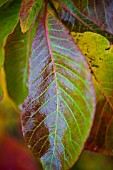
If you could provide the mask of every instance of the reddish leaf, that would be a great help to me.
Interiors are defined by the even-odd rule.
[[[88,134],[92,123],[92,119],[95,108],[95,94],[90,73],[89,72],[88,65],[84,57],[72,38],[71,36],[61,22],[51,16],[47,16],[47,12],[45,12],[44,18],[42,18],[39,24],[37,32],[33,43],[32,50],[32,55],[30,59],[29,91],[29,94],[23,106],[22,119],[22,128],[24,137],[29,147],[32,151],[35,156],[40,159],[45,169],[58,170],[69,169],[74,163],[77,159],[83,147]]]
[[[35,162],[33,159],[32,155],[31,154],[28,150],[23,147],[25,146],[20,145],[19,142],[15,141],[17,140],[8,136],[5,136],[0,139],[0,169],[3,170],[37,170]]]

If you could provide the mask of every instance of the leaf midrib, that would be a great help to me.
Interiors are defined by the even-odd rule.
[[[94,32],[95,32],[92,28],[79,17],[68,8],[61,2],[58,0],[54,0],[59,4],[67,11],[75,18],[79,21],[84,25]],[[89,20],[90,19],[86,17],[88,16],[85,16],[82,14],[81,13],[80,11],[79,11],[81,15],[82,15]],[[73,2],[73,4],[74,4],[74,3]]]
[[[49,34],[48,27],[49,27],[47,15],[47,10],[45,14],[44,26],[46,38],[47,46],[48,46],[48,50],[51,60],[53,68],[53,73],[55,78],[56,86],[56,119],[55,123],[56,121],[54,136],[55,134],[54,139],[54,143],[53,154],[54,155],[55,150],[55,146],[57,138],[57,133],[58,119],[58,113],[59,115],[58,109],[59,111],[58,102],[58,84],[56,72],[56,68],[52,52],[50,43]],[[53,160],[53,155],[52,157]]]

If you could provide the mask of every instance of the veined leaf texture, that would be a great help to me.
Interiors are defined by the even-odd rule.
[[[77,160],[83,148],[107,154],[113,155],[113,96],[112,98],[113,90],[113,42],[113,0],[15,0],[0,0],[0,78],[0,103],[4,94],[5,97],[6,91],[3,87],[3,77],[1,73],[1,67],[5,72],[6,84],[9,97],[11,98],[19,109],[22,109],[21,118],[23,134],[26,142],[36,158],[41,162],[44,170],[69,170]],[[76,40],[76,44],[71,34],[72,30]],[[24,100],[23,108],[21,106]],[[5,106],[1,109],[6,109]]]
[[[111,22],[113,19],[113,1],[111,0],[104,0],[100,1],[96,0],[73,0],[73,2],[83,14],[84,14],[96,24],[103,29],[112,34],[113,34],[113,24],[111,24]]]
[[[79,0],[75,1],[76,0],[52,0],[53,3],[57,11],[59,16],[64,23],[69,27],[70,31],[83,32],[87,31],[91,31],[97,33],[98,33],[106,37],[109,41],[113,42],[113,31],[111,22],[113,17],[113,12],[112,8],[113,4],[112,0],[108,0],[108,1],[105,0],[101,1],[87,0],[83,1]],[[55,2],[58,3],[56,6]]]
[[[20,23],[22,31],[22,32],[26,32],[35,20],[40,10],[43,0],[23,0],[22,3],[20,13]]]
[[[22,129],[25,140],[35,156],[35,157],[39,158],[45,170],[66,170],[72,167],[72,166],[78,158],[84,145],[84,143],[89,133],[92,123],[93,116],[95,111],[95,93],[90,72],[89,71],[89,67],[85,58],[75,43],[72,37],[67,30],[62,24],[59,20],[53,17],[46,12],[44,16],[39,22],[37,32],[35,36],[34,41],[32,45],[32,54],[30,58],[29,65],[29,91],[28,96],[25,101],[23,105],[23,110],[21,115],[22,123]]]

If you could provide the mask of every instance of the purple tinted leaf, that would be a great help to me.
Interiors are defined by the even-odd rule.
[[[54,8],[55,7],[59,15],[59,16],[63,22],[67,25],[71,32],[72,31],[79,32],[92,31],[100,34],[103,35],[112,42],[113,40],[113,36],[110,34],[113,34],[106,29],[103,28],[105,27],[102,27],[96,23],[92,20],[80,10],[75,2],[75,1],[70,0],[66,1],[64,0],[58,1],[60,0],[55,0],[59,5],[54,4]],[[54,1],[52,2],[54,3]]]
[[[113,26],[112,22],[113,18],[113,1],[111,0],[93,1],[95,0],[73,0],[74,3],[78,9],[92,21],[103,29],[112,34],[113,36]]]
[[[79,154],[80,154],[90,130],[92,124],[92,120],[95,109],[95,94],[93,85],[87,62],[81,52],[77,46],[69,33],[66,29],[61,22],[51,16],[47,16],[46,15],[42,18],[38,26],[38,28],[32,47],[32,53],[29,64],[30,64],[29,83],[29,93],[27,98],[24,103],[21,117],[22,119],[22,127],[23,133],[25,140],[35,156],[40,159],[44,168],[54,170],[69,169],[74,163],[78,158]]]

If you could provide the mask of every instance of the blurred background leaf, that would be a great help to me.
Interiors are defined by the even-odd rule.
[[[18,24],[13,33],[8,36],[5,48],[5,59],[4,66],[6,74],[6,78],[7,86],[8,93],[12,100],[15,102],[19,109],[21,109],[21,105],[22,105],[28,93],[28,62],[30,55],[31,49],[31,45],[34,37],[35,31],[35,26],[30,30],[24,34],[21,31],[19,23]]]
[[[21,2],[21,0],[15,0],[17,1],[13,0],[13,1],[11,0],[9,1],[2,6],[0,8],[0,42],[11,33],[14,29],[19,20],[19,13]]]
[[[71,170],[113,170],[113,157],[103,155],[103,154],[96,153],[88,151],[84,150],[86,151],[83,151],[83,152],[78,160]]]
[[[8,135],[6,135],[2,137],[0,141],[0,169],[3,170],[37,170],[37,168],[35,160],[33,159],[31,154],[30,151],[27,150],[24,145],[23,145],[15,139],[15,138]]]

